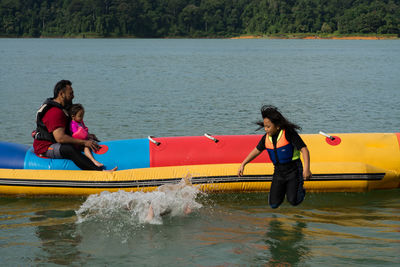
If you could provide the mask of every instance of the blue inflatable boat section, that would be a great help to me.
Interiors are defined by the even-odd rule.
[[[0,168],[11,169],[23,169],[24,167],[24,161],[27,150],[28,152],[29,147],[28,145],[24,145],[12,143],[4,142],[0,142]]]
[[[142,168],[146,168],[150,167],[150,160],[149,143],[148,139],[136,139],[134,140],[119,140],[115,141],[101,142],[100,145],[105,145],[108,149],[106,153],[102,154],[98,154],[92,153],[95,159],[105,165],[106,169],[111,169],[117,166],[119,170]],[[25,153],[24,151],[24,158],[22,161],[22,168],[27,169],[41,169],[64,170],[80,170],[72,161],[64,159],[51,159],[39,157],[34,153],[32,147]]]

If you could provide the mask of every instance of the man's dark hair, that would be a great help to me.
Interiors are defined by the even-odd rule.
[[[71,86],[72,85],[71,81],[67,80],[62,80],[58,82],[57,83],[54,88],[54,98],[57,98],[59,94],[61,91],[65,91],[67,85]]]

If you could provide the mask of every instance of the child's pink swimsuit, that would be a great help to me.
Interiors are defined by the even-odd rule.
[[[85,125],[83,121],[80,123],[72,120],[70,124],[70,130],[72,134],[72,137],[79,139],[86,140],[88,137],[88,129]]]

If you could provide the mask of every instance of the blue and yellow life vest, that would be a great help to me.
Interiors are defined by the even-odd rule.
[[[295,148],[292,144],[287,141],[285,134],[286,130],[280,130],[279,134],[278,135],[276,143],[276,147],[274,147],[273,143],[272,138],[268,133],[265,139],[265,146],[268,152],[270,158],[273,163],[273,164],[282,163],[287,163],[296,160],[300,158],[300,151]]]

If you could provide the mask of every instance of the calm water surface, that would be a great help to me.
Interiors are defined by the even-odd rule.
[[[399,132],[400,41],[287,40],[131,40],[0,39],[0,140],[28,144],[32,143],[29,133],[34,128],[34,113],[45,98],[50,96],[54,84],[61,79],[72,79],[76,101],[86,106],[85,123],[103,140],[144,138],[149,135],[164,136],[201,135],[206,132],[213,134],[254,134],[261,104],[268,103],[276,105],[291,119],[303,127],[303,133],[330,132]],[[400,190],[361,193],[308,194],[302,205],[293,208],[285,202],[277,211],[267,207],[267,194],[198,194],[195,202],[201,206],[188,216],[177,213],[164,217],[156,224],[142,223],[139,219],[143,211],[139,209],[127,210],[122,204],[138,196],[121,193],[101,195],[94,198],[46,198],[0,197],[0,258],[5,266],[38,265],[81,265],[260,266],[264,265],[295,266],[340,266],[344,265],[395,266],[400,262]]]

